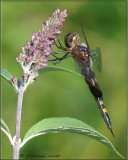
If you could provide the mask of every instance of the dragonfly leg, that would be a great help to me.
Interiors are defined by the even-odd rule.
[[[55,43],[55,39],[54,41],[57,48],[65,50],[68,48],[64,48],[61,44],[58,38],[57,39],[57,40],[60,46],[58,46],[56,42]]]
[[[56,58],[59,58],[56,56],[52,53],[53,54],[50,54]]]
[[[53,54],[51,55],[53,56],[57,59],[52,59],[49,57],[48,56],[49,60],[47,61],[51,61],[54,65],[55,64],[54,61],[61,60],[61,58],[59,58]]]
[[[51,59],[50,56],[48,61],[50,61],[54,64],[57,64],[63,61],[71,56],[72,55],[66,56],[70,53],[66,53],[63,57],[59,58],[55,56],[57,58],[55,59]],[[56,62],[53,61],[58,61]]]
[[[60,47],[64,48],[61,44],[58,38],[57,37],[58,44],[59,42]],[[57,44],[56,45],[58,48]]]
[[[53,50],[51,51],[55,54],[68,53],[66,52],[70,53],[67,51],[54,52]]]
[[[55,64],[57,63],[53,61],[58,60],[58,58],[56,59],[51,59],[50,56],[48,61],[50,61],[54,64]]]
[[[64,58],[59,61],[54,63],[55,65],[58,64],[63,61],[69,58],[70,57],[72,56],[70,54],[69,56],[65,56]]]
[[[59,58],[53,54],[52,55],[57,59],[52,59],[52,61],[61,60],[66,57],[69,53],[66,53],[65,55]],[[50,58],[49,56],[48,58]]]

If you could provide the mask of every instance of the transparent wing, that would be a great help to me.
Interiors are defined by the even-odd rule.
[[[101,72],[102,68],[102,57],[101,53],[100,48],[96,48],[96,50],[91,50],[91,54],[93,62],[93,63],[99,72]]]

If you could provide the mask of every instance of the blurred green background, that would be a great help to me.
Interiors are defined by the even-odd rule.
[[[126,157],[126,77],[126,14],[126,2],[10,2],[2,2],[2,17],[1,25],[2,51],[1,61],[3,67],[20,79],[22,71],[21,67],[17,63],[15,59],[21,51],[21,46],[25,45],[28,40],[31,40],[31,36],[33,32],[37,32],[42,26],[42,22],[46,21],[58,7],[61,10],[68,9],[68,16],[61,31],[63,32],[59,37],[62,44],[64,44],[63,40],[66,33],[72,32],[79,33],[82,43],[84,40],[80,25],[83,24],[90,48],[93,49],[100,47],[102,54],[102,58],[103,66],[101,74],[94,68],[96,76],[104,96],[104,102],[111,118],[115,138],[113,138],[110,132],[107,128],[95,101],[83,79],[83,78],[70,73],[62,72],[49,72],[41,75],[33,85],[29,86],[24,96],[22,113],[21,138],[23,138],[28,129],[33,125],[44,118],[55,117],[70,117],[82,120],[87,123],[107,137],[109,138],[115,147],[122,155]],[[90,138],[76,134],[66,133],[60,133],[56,134],[50,134],[39,136],[26,143],[25,146],[21,149],[20,154],[28,155],[32,154],[39,155],[60,154],[60,158],[67,159],[118,159],[119,157],[111,150],[102,144]],[[13,136],[14,135],[15,125],[17,99],[17,95],[12,87],[2,78],[2,117],[8,125]],[[6,135],[2,132],[2,159],[12,159],[12,148]],[[69,59],[57,65],[59,66],[75,70],[75,67],[73,59]],[[56,52],[58,49],[54,47]]]

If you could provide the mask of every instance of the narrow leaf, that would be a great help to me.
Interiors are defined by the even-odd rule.
[[[83,77],[82,75],[76,72],[69,69],[60,67],[53,66],[49,66],[47,67],[43,67],[39,69],[32,72],[33,76],[33,77],[37,77],[37,76],[46,72],[53,71],[64,71],[72,73],[77,75]]]
[[[36,136],[49,133],[69,132],[74,133],[78,133],[92,138],[102,143],[113,150],[116,154],[122,158],[124,157],[119,153],[108,139],[104,136],[98,132],[90,126],[87,124],[79,120],[72,118],[64,117],[66,118],[60,117],[62,118],[52,118],[44,119],[39,122],[30,128],[26,134],[24,138],[22,144],[21,142],[21,147],[29,140]]]
[[[9,139],[11,143],[12,145],[13,143],[13,142],[11,134],[9,129],[7,125],[1,117],[1,130],[6,134]]]
[[[12,77],[13,78],[14,77],[10,74],[12,73],[9,73],[6,69],[2,68],[1,69],[1,74],[5,79],[9,81]]]

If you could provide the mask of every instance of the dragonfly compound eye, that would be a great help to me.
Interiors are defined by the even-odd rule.
[[[69,48],[73,47],[79,43],[80,39],[79,35],[74,33],[72,33],[74,34],[70,33],[66,35],[65,38],[65,45]]]

